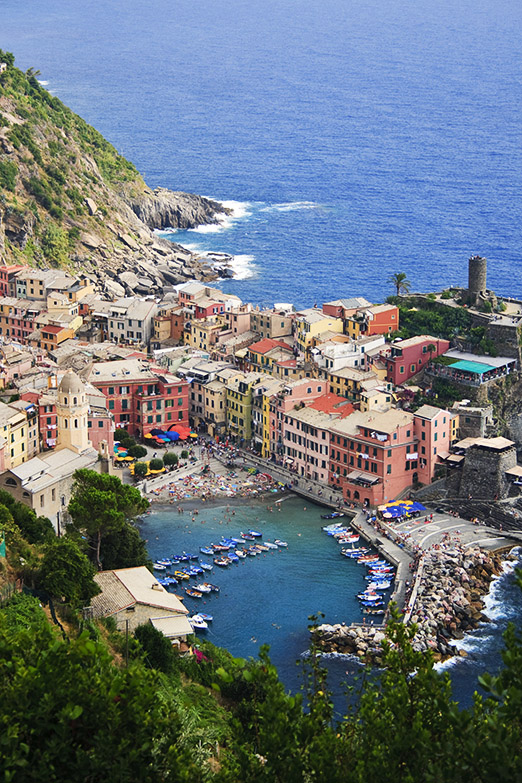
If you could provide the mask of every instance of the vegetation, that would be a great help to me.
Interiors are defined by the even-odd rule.
[[[177,465],[179,461],[178,455],[175,453],[170,451],[165,453],[163,460],[164,465],[168,467]]]
[[[411,282],[407,278],[407,274],[402,272],[400,273],[394,273],[389,277],[387,282],[394,286],[396,290],[396,294],[398,297],[402,294],[406,294],[409,293],[411,286]]]
[[[149,469],[157,471],[163,469],[164,465],[163,459],[159,458],[154,458],[150,460],[149,465]]]
[[[134,445],[128,448],[128,455],[137,459],[147,456],[147,449],[140,445]]]
[[[147,463],[143,462],[137,462],[134,466],[134,477],[138,479],[143,478],[148,474],[149,470]]]
[[[37,79],[38,72],[33,69],[24,72],[15,67],[13,54],[0,50],[0,62],[8,63],[8,67],[0,76],[0,127],[4,128],[5,142],[0,152],[0,194],[2,201],[0,211],[11,214],[16,208],[28,230],[22,232],[25,241],[7,240],[5,249],[6,259],[25,262],[30,261],[58,267],[68,266],[75,251],[85,252],[80,242],[79,220],[83,230],[101,235],[105,231],[94,215],[89,215],[86,206],[86,197],[95,199],[99,211],[103,213],[106,204],[121,194],[123,187],[138,193],[144,189],[144,182],[133,165],[120,155],[100,134],[43,87]],[[32,244],[27,244],[27,234]]]
[[[389,297],[387,301],[399,306],[399,319],[400,329],[392,335],[404,339],[422,334],[428,334],[435,337],[449,339],[459,336],[466,338],[470,334],[472,318],[467,309],[460,307],[443,307],[432,301],[425,301],[421,306],[417,299],[397,297]]]
[[[102,546],[104,538],[117,534],[121,534],[129,523],[148,508],[148,501],[142,497],[138,490],[121,482],[119,478],[105,474],[99,474],[91,470],[81,469],[75,472],[73,493],[68,509],[75,530],[87,537],[89,553],[99,569],[103,567],[103,555]]]
[[[93,579],[95,572],[94,568],[86,556],[70,538],[64,537],[54,541],[48,547],[41,564],[39,576],[39,585],[53,598],[79,608],[88,604],[91,598],[101,592]]]

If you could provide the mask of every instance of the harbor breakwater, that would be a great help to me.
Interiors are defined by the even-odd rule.
[[[443,661],[455,655],[466,656],[465,650],[457,650],[452,642],[459,639],[488,619],[484,612],[484,598],[489,591],[491,583],[502,571],[502,555],[488,553],[478,547],[466,549],[455,541],[424,552],[419,558],[404,615],[404,622],[416,625],[416,632],[412,642],[414,649],[421,651],[431,650],[436,661]],[[381,643],[385,638],[385,626],[366,625],[323,624],[315,629],[314,634],[319,650],[354,655],[366,662],[378,665],[382,662],[382,650]]]

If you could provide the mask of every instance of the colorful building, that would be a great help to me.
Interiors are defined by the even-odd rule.
[[[420,335],[406,340],[396,341],[380,353],[386,365],[387,380],[395,385],[403,384],[423,369],[431,359],[439,356],[449,349],[450,341],[431,337],[427,335]]]
[[[307,356],[309,351],[313,346],[313,340],[323,333],[328,332],[342,334],[344,326],[342,319],[329,316],[324,314],[322,310],[315,308],[309,308],[296,313],[295,320],[295,331],[297,343],[299,350]]]

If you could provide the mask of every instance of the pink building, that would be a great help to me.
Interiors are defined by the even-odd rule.
[[[297,410],[291,409],[284,415],[284,461],[287,467],[295,471],[297,475],[328,484],[330,461],[329,453],[330,449],[330,425],[338,419],[345,418],[353,413],[354,407],[345,399],[329,393],[317,398],[308,405]]]
[[[28,268],[20,265],[10,265],[8,266],[0,266],[0,296],[5,297],[16,297],[16,279],[18,272]]]
[[[439,356],[447,351],[450,345],[449,341],[431,337],[424,334],[394,343],[380,353],[386,365],[386,380],[396,385],[402,384],[423,369],[431,359]]]
[[[296,407],[304,407],[326,392],[328,384],[325,380],[305,378],[288,383],[283,389],[272,397],[270,401],[270,420],[269,424],[270,436],[270,455],[284,456],[284,414]]]
[[[345,420],[336,422],[331,427],[329,484],[341,488],[346,502],[359,502],[375,505],[393,500],[409,487],[418,483],[429,484],[433,479],[439,456],[446,456],[449,448],[450,436],[450,412],[424,405],[414,414],[397,409],[386,411],[356,412]]]

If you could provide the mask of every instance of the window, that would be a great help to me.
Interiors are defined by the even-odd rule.
[[[92,427],[92,423],[89,419],[88,424],[88,428],[91,428]]]
[[[410,368],[411,372],[415,372],[416,367],[415,364],[411,364]]]
[[[387,453],[387,456],[390,457],[392,456],[392,451],[390,448]]]
[[[399,368],[399,373],[402,374],[404,373],[404,366],[401,365]]]
[[[108,409],[110,410],[114,410],[115,405],[114,400],[109,400],[108,403]]]
[[[393,440],[397,440],[397,434],[395,431],[393,434]]]
[[[179,411],[178,416],[178,420],[182,420],[183,418],[183,412],[181,411]]]
[[[438,437],[438,433],[435,433],[434,436],[434,441],[437,441]]]
[[[114,387],[108,387],[108,393],[110,396],[114,395]]]
[[[52,488],[51,493],[51,497],[52,501],[55,501],[56,497],[56,492],[55,488]]]
[[[104,423],[103,420],[100,419],[98,422],[98,426],[99,428],[103,428]],[[89,427],[91,423],[92,422],[89,422]]]

